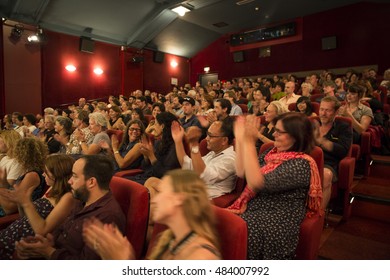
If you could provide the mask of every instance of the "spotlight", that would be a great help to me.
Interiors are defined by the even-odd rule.
[[[14,26],[11,31],[10,36],[11,39],[16,41],[20,40],[20,39],[22,35],[24,30],[24,26],[20,24],[18,24]]]
[[[38,27],[37,32],[36,34],[29,35],[27,39],[29,43],[46,43],[47,39],[46,35],[43,33],[43,29],[42,29]]]

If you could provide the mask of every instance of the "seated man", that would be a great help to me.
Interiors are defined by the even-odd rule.
[[[111,161],[106,156],[100,155],[90,155],[88,156],[83,156],[74,163],[72,171],[73,174],[69,182],[71,186],[73,195],[79,202],[75,204],[73,209],[70,215],[60,227],[46,237],[39,235],[27,237],[16,243],[16,247],[17,253],[20,258],[39,258],[65,260],[66,259],[100,259],[99,255],[85,244],[82,235],[82,227],[85,220],[89,218],[94,217],[105,223],[115,224],[123,234],[126,222],[125,217],[119,205],[110,191],[109,185],[113,172],[113,166]]]
[[[332,183],[337,181],[337,173],[340,160],[346,156],[352,143],[352,130],[346,123],[339,121],[341,122],[334,121],[341,104],[335,96],[325,96],[320,103],[320,112],[319,110],[320,123],[315,132],[315,139],[318,146],[322,148],[324,155],[324,173],[322,209],[326,209],[331,196],[331,191]]]
[[[234,137],[232,129],[232,123],[230,119],[223,121],[214,121],[208,129],[206,140],[207,142],[207,147],[210,152],[206,155],[202,157],[199,151],[199,140],[201,136],[201,130],[196,127],[192,127],[187,130],[186,136],[191,149],[191,157],[187,156],[183,145],[184,129],[177,123],[172,124],[172,136],[175,142],[176,153],[179,161],[183,169],[190,169],[196,171],[205,182],[208,188],[209,198],[214,198],[230,192],[234,189],[236,179],[235,164],[235,152],[233,148],[232,143]]]
[[[224,194],[229,193],[234,189],[236,180],[235,163],[236,156],[232,145],[233,137],[232,123],[230,118],[223,121],[216,121],[212,123],[208,129],[206,140],[207,140],[207,147],[210,151],[208,154],[202,157],[199,150],[199,140],[201,136],[201,130],[197,127],[190,127],[186,133],[179,123],[175,122],[171,126],[172,136],[175,143],[175,147],[178,160],[183,169],[188,169],[196,171],[205,182],[208,188],[208,194],[210,199],[218,197]],[[149,190],[152,197],[158,190],[160,179],[154,178],[149,178],[144,184]],[[187,155],[184,148],[183,139],[185,134],[191,149],[191,158]]]
[[[202,127],[197,117],[194,113],[195,101],[192,97],[186,97],[181,100],[181,102],[184,115],[183,117],[179,119],[179,121],[183,127],[185,129],[186,129],[192,126],[196,126],[200,128],[202,128]]]

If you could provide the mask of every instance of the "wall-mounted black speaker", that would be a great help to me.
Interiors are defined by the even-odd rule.
[[[164,53],[162,52],[156,51],[154,52],[153,61],[157,63],[162,63],[164,60]]]
[[[234,52],[233,55],[233,61],[236,62],[243,62],[244,60],[244,52],[242,51],[236,51],[238,52]]]
[[[81,52],[94,53],[94,45],[95,41],[89,38],[85,37],[80,37],[79,45],[79,49]]]
[[[322,50],[329,50],[336,49],[337,47],[337,41],[336,36],[331,36],[329,37],[323,37],[322,40]]]

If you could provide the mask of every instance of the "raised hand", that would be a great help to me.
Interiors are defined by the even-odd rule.
[[[135,259],[135,255],[134,250],[132,246],[129,242],[126,236],[123,235],[115,225],[111,224],[104,224],[95,218],[85,221],[83,225],[83,237],[88,247],[92,249],[104,259],[109,260],[122,260]]]
[[[180,122],[174,121],[171,126],[171,131],[172,137],[175,143],[178,143],[182,141],[184,136],[184,131],[183,127],[178,123]]]

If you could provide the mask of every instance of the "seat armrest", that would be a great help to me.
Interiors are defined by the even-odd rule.
[[[371,134],[368,132],[362,132],[361,135],[361,141],[360,145],[361,149],[361,154],[363,155],[372,153],[371,152]]]
[[[355,163],[355,158],[349,157],[345,157],[345,158],[341,160],[339,164],[338,181],[338,187],[342,189],[351,190],[354,175]]]
[[[127,170],[119,171],[114,174],[114,176],[119,177],[123,177],[132,176],[143,173],[145,171],[141,169],[130,169],[132,170]]]

